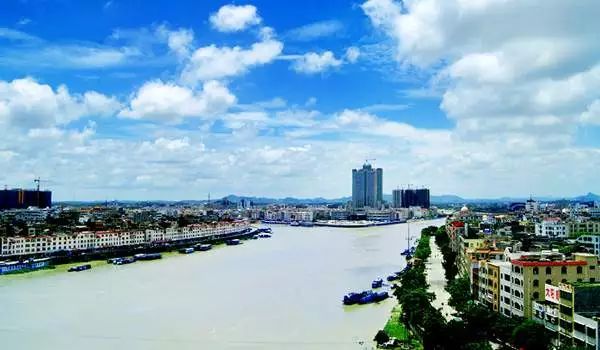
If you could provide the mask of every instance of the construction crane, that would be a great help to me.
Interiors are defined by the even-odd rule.
[[[36,189],[38,193],[40,190],[40,183],[43,182],[50,182],[47,180],[40,179],[40,177],[38,177],[34,179],[33,182],[36,183]]]
[[[372,159],[365,159],[365,164],[369,164],[369,161],[373,161],[377,160],[374,158],[370,158]]]

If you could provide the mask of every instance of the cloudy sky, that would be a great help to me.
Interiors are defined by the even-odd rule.
[[[384,192],[406,184],[429,186],[433,193],[480,197],[527,195],[570,195],[600,191],[600,3],[596,0],[483,0],[253,1],[249,2],[112,0],[108,1],[45,0],[3,0],[0,8],[0,185],[33,187],[33,178],[39,175],[58,200],[125,199],[202,199],[230,194],[271,196],[336,197],[350,195],[351,169],[374,157],[373,165],[384,168]]]

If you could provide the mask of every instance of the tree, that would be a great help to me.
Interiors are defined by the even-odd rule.
[[[389,341],[390,339],[386,332],[383,330],[379,330],[376,335],[374,339],[375,342],[379,345],[380,345]]]
[[[465,277],[460,277],[462,278],[455,279],[451,281],[446,288],[450,295],[449,305],[453,307],[460,312],[464,310],[467,306],[468,302],[472,299],[471,296],[470,283],[469,279]]]
[[[550,347],[551,338],[543,325],[531,320],[526,320],[513,330],[513,344],[520,348],[527,350],[542,350],[549,349]]]

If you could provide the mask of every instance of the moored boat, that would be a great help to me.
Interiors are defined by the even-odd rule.
[[[227,245],[238,245],[242,242],[238,239],[231,239],[226,242]]]
[[[361,299],[369,294],[370,294],[374,293],[371,291],[361,291],[363,292],[356,293],[352,292],[347,294],[343,297],[343,303],[346,305],[351,305],[359,303]]]
[[[194,248],[190,247],[186,247],[188,248],[183,248],[179,249],[179,253],[184,254],[190,254],[194,252]]]
[[[136,259],[132,257],[125,257],[123,258],[119,258],[119,260],[115,261],[114,264],[117,265],[121,265],[133,263],[137,260]]]
[[[198,244],[195,246],[195,250],[202,251],[207,251],[213,248],[211,244]]]
[[[142,254],[137,254],[134,256],[135,260],[152,260],[161,259],[162,257],[163,256],[159,253],[140,253]]]
[[[265,233],[260,233],[258,236],[258,238],[271,238],[272,236],[271,234]]]
[[[372,282],[371,286],[373,289],[380,288],[381,288],[383,284],[383,280],[381,278],[373,281]]]
[[[91,269],[91,265],[89,264],[86,264],[82,265],[74,266],[68,269],[68,272],[77,272]]]

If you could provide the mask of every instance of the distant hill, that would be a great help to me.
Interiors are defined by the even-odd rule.
[[[276,204],[297,205],[315,205],[344,204],[351,200],[351,197],[344,197],[328,199],[320,197],[312,198],[299,198],[291,197],[279,198],[244,196],[240,196],[231,194],[223,198],[225,198],[231,202],[236,203],[244,199],[251,201],[256,205]],[[500,203],[523,202],[530,198],[528,197],[512,197],[490,198],[465,198],[455,195],[447,194],[445,195],[431,195],[431,203],[435,205],[489,203]],[[153,204],[166,205],[171,204],[196,205],[206,203],[206,200],[183,200],[179,201],[151,200],[138,201],[132,200],[117,200],[115,201],[109,201],[108,204],[123,204],[127,205],[136,204]],[[570,198],[566,197],[534,197],[534,199],[544,202],[564,201],[583,202],[600,202],[600,195],[592,193],[587,194]],[[64,201],[62,202],[54,202],[53,204],[59,204],[75,206],[90,205],[102,205],[108,203],[104,201]],[[393,198],[391,194],[383,194],[384,201],[391,202]],[[218,200],[222,198],[216,198],[213,200]]]

